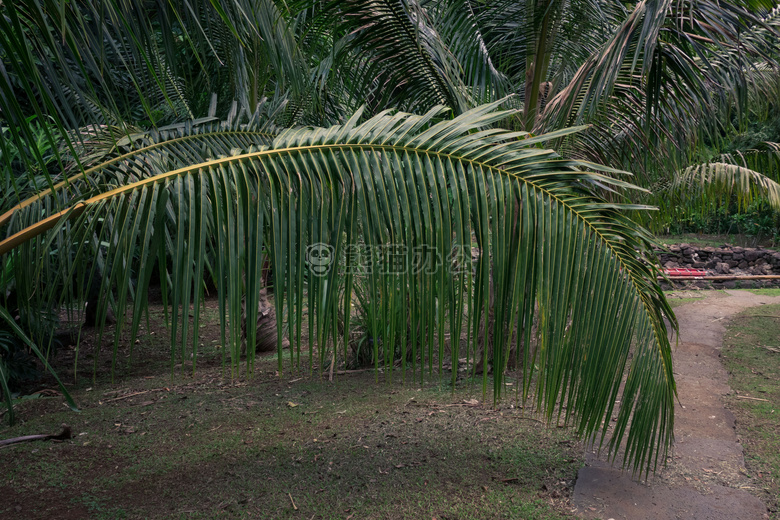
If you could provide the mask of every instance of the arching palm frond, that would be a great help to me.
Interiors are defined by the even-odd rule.
[[[748,90],[764,74],[752,64],[767,58],[776,51],[778,28],[771,17],[761,17],[760,12],[752,12],[737,4],[713,4],[647,0],[640,2],[601,50],[586,61],[572,80],[548,106],[538,126],[539,130],[589,122],[604,128],[595,140],[611,136],[619,141],[611,148],[619,153],[613,156],[603,153],[589,158],[656,174],[659,169],[668,169],[690,153],[693,147],[704,139],[718,140],[725,119],[724,111],[736,106],[738,110],[745,110]],[[654,154],[643,153],[651,146]]]
[[[136,298],[136,310],[142,308],[151,270],[167,252],[173,309],[172,358],[197,357],[198,305],[206,263],[213,259],[213,272],[232,346],[231,365],[237,364],[241,299],[246,296],[248,313],[256,308],[264,251],[270,256],[278,317],[287,313],[289,324],[297,323],[305,305],[311,319],[309,357],[314,366],[315,344],[321,359],[331,359],[350,332],[340,332],[335,322],[350,313],[350,275],[337,263],[319,279],[309,274],[307,304],[301,299],[306,246],[324,243],[341,260],[349,247],[360,243],[373,248],[400,247],[400,271],[375,268],[369,273],[376,309],[406,316],[411,329],[371,324],[377,361],[383,360],[378,349],[404,338],[402,375],[420,376],[447,355],[455,361],[463,355],[456,340],[445,351],[443,338],[468,334],[466,357],[474,361],[479,331],[491,305],[495,397],[500,397],[511,344],[517,341],[522,370],[521,397],[531,398],[547,418],[562,417],[586,437],[596,435],[615,411],[618,420],[611,438],[604,429],[597,435],[613,454],[625,439],[625,464],[648,470],[661,460],[672,438],[675,389],[665,319],[674,317],[657,284],[647,234],[623,216],[623,210],[640,208],[605,203],[594,194],[594,184],[631,189],[629,184],[597,172],[604,167],[564,159],[540,144],[572,132],[568,130],[537,137],[490,128],[509,114],[490,104],[443,121],[441,107],[420,116],[385,111],[359,125],[360,112],[340,127],[286,130],[270,144],[204,160],[196,154],[191,163],[146,175],[146,165],[130,158],[122,163],[134,180],[52,213],[0,243],[0,256],[13,250],[21,260],[18,275],[34,281],[41,275],[42,252],[58,248],[48,272],[79,278],[89,262],[84,244],[98,243],[105,274],[101,292],[114,294],[120,310],[128,299]],[[48,289],[52,301],[64,301],[74,291]],[[472,271],[471,243],[479,244],[479,257]],[[191,330],[180,316],[195,313]],[[393,358],[385,357],[385,371],[393,373]],[[618,410],[612,410],[626,376]],[[468,250],[466,261],[451,253]]]
[[[324,30],[345,41],[334,46],[341,52],[336,58],[333,73],[340,74],[349,71],[353,82],[349,90],[366,102],[372,110],[380,110],[389,106],[417,110],[425,110],[435,105],[444,104],[461,111],[473,105],[462,82],[461,71],[457,61],[438,33],[436,22],[424,6],[416,0],[405,2],[386,0],[375,2],[365,2],[361,0],[346,0],[326,3],[311,10],[316,18],[312,30]],[[311,9],[311,2],[298,2],[299,9]]]
[[[445,44],[460,65],[460,74],[465,87],[469,89],[469,98],[482,102],[486,102],[501,98],[513,92],[513,85],[495,61],[494,51],[489,47],[491,34],[515,12],[515,4],[507,2],[496,2],[490,5],[485,5],[469,0],[460,1],[436,1],[428,3],[426,7],[435,23],[439,34]],[[513,44],[518,45],[519,41],[515,40]]]
[[[147,131],[124,131],[109,128],[81,129],[63,149],[73,148],[85,169],[60,180],[47,189],[38,191],[35,195],[23,200],[0,215],[0,228],[10,222],[10,230],[20,229],[27,224],[13,223],[12,218],[22,209],[29,208],[25,214],[38,215],[49,213],[52,208],[63,208],[78,201],[142,178],[149,177],[199,161],[203,161],[244,151],[253,146],[269,145],[283,129],[274,123],[282,114],[285,102],[271,103],[263,99],[250,117],[242,110],[239,114],[235,106],[227,120],[221,122],[213,116]]]
[[[728,154],[723,154],[714,161],[688,167],[676,173],[674,177],[664,185],[658,184],[648,201],[656,204],[661,212],[655,224],[662,228],[670,219],[680,219],[681,210],[705,215],[715,208],[728,209],[733,200],[738,208],[743,209],[756,200],[764,200],[776,211],[780,211],[780,144],[766,142],[758,149]]]

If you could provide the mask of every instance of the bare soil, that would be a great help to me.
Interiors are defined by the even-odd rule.
[[[745,467],[742,445],[736,434],[734,415],[725,407],[724,398],[734,394],[728,384],[728,375],[720,360],[726,321],[748,307],[780,302],[780,298],[758,295],[745,291],[701,291],[707,297],[678,306],[675,310],[680,326],[680,341],[673,354],[679,399],[675,412],[675,444],[667,465],[646,480],[638,480],[603,460],[593,451],[588,453],[586,466],[579,471],[573,500],[580,516],[587,518],[664,519],[758,519],[769,518],[765,504],[750,491],[756,487]]]
[[[78,351],[71,346],[59,350],[55,363],[81,409],[78,414],[67,409],[51,381],[42,381],[35,399],[25,399],[16,406],[18,426],[0,425],[0,438],[59,432],[62,422],[71,426],[74,436],[70,441],[19,443],[0,449],[0,516],[3,520],[156,518],[429,519],[554,519],[572,517],[570,499],[577,471],[583,464],[583,448],[567,429],[545,426],[510,397],[497,406],[484,398],[480,384],[462,383],[453,389],[437,374],[403,383],[399,372],[377,375],[372,371],[337,374],[335,383],[310,374],[306,365],[291,371],[289,352],[285,352],[285,372],[278,374],[276,354],[259,358],[251,379],[223,367],[215,302],[207,302],[206,324],[200,329],[198,363],[195,372],[186,356],[173,362],[160,307],[153,305],[149,325],[145,323],[137,344],[124,337],[115,355],[111,347],[111,333],[101,339],[85,329]]]

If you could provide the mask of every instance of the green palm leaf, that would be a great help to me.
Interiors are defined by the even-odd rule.
[[[16,337],[20,339],[41,362],[45,368],[55,379],[69,407],[74,411],[79,411],[77,406],[69,393],[49,363],[47,358],[38,347],[19,326],[18,324],[4,307],[0,307],[0,323],[4,324],[12,330]],[[12,400],[12,396],[8,384],[8,379],[5,369],[3,360],[0,360],[0,389],[3,393],[9,415],[9,424],[13,425],[15,421]]]
[[[212,117],[164,127],[145,132],[93,132],[87,137],[84,130],[68,145],[81,152],[77,155],[82,163],[90,156],[90,147],[104,150],[95,159],[96,163],[77,173],[60,181],[13,206],[0,216],[0,226],[7,224],[19,209],[33,206],[28,212],[41,214],[41,204],[60,206],[130,182],[134,180],[178,168],[196,161],[204,161],[214,157],[230,155],[254,146],[267,145],[283,130],[274,123],[283,110],[285,102],[274,104],[262,99],[253,114],[237,113],[236,106],[227,121],[219,121]]]
[[[716,208],[729,208],[731,202],[735,201],[739,209],[747,208],[754,200],[764,200],[776,211],[780,211],[780,145],[766,141],[760,148],[729,154],[723,154],[715,161],[690,166],[677,172],[672,179],[664,184],[659,183],[649,200],[657,204],[660,210],[660,216],[656,219],[655,226],[679,217],[683,210],[704,215]]]
[[[768,72],[757,65],[765,60],[773,63],[778,32],[776,11],[763,18],[761,10],[752,11],[738,3],[721,3],[649,0],[639,2],[602,48],[585,61],[571,80],[548,105],[537,127],[541,131],[569,124],[593,123],[595,128],[563,148],[571,155],[614,165],[631,165],[632,171],[648,175],[647,185],[663,170],[679,169],[681,164],[690,164],[689,156],[701,142],[719,142],[723,125],[730,117],[728,111],[736,108],[738,114],[745,114],[749,90],[767,82]]]
[[[404,246],[404,272],[370,272],[375,363],[390,373],[394,362],[387,349],[403,337],[410,343],[412,367],[402,366],[402,376],[422,377],[447,355],[444,340],[448,326],[451,338],[460,338],[466,300],[468,358],[473,362],[480,343],[478,323],[493,337],[494,396],[500,398],[511,351],[522,360],[520,397],[532,400],[548,420],[560,416],[585,437],[596,436],[614,454],[625,440],[625,465],[649,470],[662,458],[672,438],[675,389],[665,319],[675,319],[658,286],[647,233],[623,216],[623,210],[639,208],[605,203],[594,194],[599,185],[630,189],[631,185],[598,172],[618,173],[595,165],[565,159],[539,145],[571,133],[572,129],[536,137],[490,128],[509,115],[492,104],[465,113],[444,121],[439,107],[421,116],[386,111],[359,125],[360,112],[340,127],[285,130],[268,146],[251,147],[237,154],[200,160],[155,175],[141,175],[142,166],[130,159],[122,164],[139,179],[80,201],[0,242],[0,256],[13,249],[26,259],[57,245],[59,254],[49,272],[71,275],[85,264],[79,244],[98,242],[107,273],[101,288],[115,295],[120,310],[131,296],[141,297],[153,262],[170,265],[173,314],[172,359],[184,359],[189,344],[196,360],[198,305],[206,263],[215,258],[212,267],[231,337],[231,366],[238,367],[242,299],[246,296],[248,313],[256,309],[264,254],[271,260],[280,333],[286,309],[289,324],[298,324],[303,311],[301,257],[310,244],[327,243],[339,259],[352,244]],[[310,338],[321,362],[337,358],[341,338],[335,321],[348,322],[351,277],[335,265],[323,277],[310,277],[307,285]],[[452,248],[469,251],[463,273],[450,268]],[[41,271],[22,261],[17,276],[32,279]],[[461,356],[458,340],[450,342],[449,355],[455,361]],[[600,429],[616,413],[615,433]],[[474,273],[471,265],[472,240],[479,246]],[[417,270],[421,251],[435,260]],[[190,329],[185,318],[192,304],[196,325]],[[617,410],[615,404],[625,377],[625,386]],[[397,314],[404,320],[381,320]]]
[[[315,20],[313,30],[335,34],[341,41],[336,46],[335,66],[339,73],[351,75],[349,91],[369,103],[370,107],[381,109],[389,106],[423,110],[442,103],[465,111],[471,104],[462,81],[460,66],[452,52],[444,43],[433,19],[423,3],[416,0],[408,2],[387,1],[367,2],[360,0],[345,0],[337,2],[329,2],[316,7],[306,1],[297,2],[298,10],[311,10]]]

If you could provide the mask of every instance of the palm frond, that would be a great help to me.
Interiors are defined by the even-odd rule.
[[[348,72],[352,77],[351,91],[367,102],[371,109],[380,110],[388,106],[403,107],[412,110],[425,110],[440,104],[463,110],[471,106],[456,58],[444,42],[424,4],[415,0],[411,2],[346,0],[327,3],[313,11],[316,18],[312,30],[330,31],[345,42],[334,47],[342,52],[335,57],[337,72]],[[310,9],[310,2],[300,2],[297,9]]]
[[[377,362],[391,378],[395,360],[388,349],[399,342],[412,366],[401,366],[401,377],[422,377],[447,356],[454,361],[463,356],[458,340],[444,344],[448,326],[451,339],[466,334],[467,359],[483,356],[480,322],[493,338],[494,396],[500,398],[511,351],[521,366],[519,396],[533,401],[546,418],[562,417],[584,436],[596,436],[614,455],[625,439],[627,466],[649,470],[662,458],[672,438],[675,389],[665,318],[675,319],[656,281],[647,233],[623,216],[624,210],[637,208],[601,201],[594,187],[632,188],[609,169],[563,158],[539,145],[572,132],[568,130],[535,137],[490,128],[511,114],[492,104],[445,121],[440,107],[420,116],[385,111],[359,125],[360,112],[339,127],[285,130],[270,145],[250,148],[242,153],[194,161],[169,171],[141,174],[146,167],[130,159],[122,164],[137,179],[49,214],[0,243],[0,256],[14,250],[21,257],[19,277],[40,281],[44,268],[26,261],[54,248],[58,251],[44,272],[85,279],[89,245],[96,243],[104,269],[101,292],[115,294],[117,310],[135,297],[133,320],[142,306],[152,267],[168,265],[172,302],[172,360],[197,359],[199,302],[206,263],[211,262],[231,348],[231,366],[238,368],[242,298],[251,322],[260,289],[264,254],[271,260],[279,330],[298,323],[305,307],[311,319],[309,353],[312,368],[334,358],[349,337],[350,277],[337,263],[322,277],[309,276],[304,303],[304,253],[309,245],[326,244],[340,260],[349,247],[360,243],[373,248],[401,247],[400,272],[375,268],[368,273],[375,312],[369,320]],[[600,427],[611,417],[626,372],[614,435]],[[463,270],[451,269],[452,251],[469,251]],[[52,302],[64,301],[72,290],[55,291],[46,279]],[[479,257],[472,271],[472,241],[478,243]],[[191,329],[183,318],[191,311],[196,318]],[[383,324],[381,316],[406,316]],[[279,334],[279,366],[283,368]],[[348,324],[342,332],[336,322]]]
[[[0,227],[10,222],[14,214],[21,209],[34,206],[29,212],[37,214],[44,212],[40,205],[61,207],[127,183],[196,162],[239,153],[252,147],[270,144],[282,130],[275,122],[283,111],[285,103],[270,103],[263,98],[252,115],[234,110],[226,121],[220,121],[215,118],[205,118],[151,130],[130,132],[113,131],[109,128],[81,129],[77,137],[71,138],[71,144],[82,164],[87,162],[87,168],[60,181],[13,206],[0,216]],[[12,221],[9,230],[17,229]],[[91,166],[87,161],[96,163]]]
[[[561,125],[591,123],[605,128],[593,140],[612,137],[618,141],[598,155],[585,155],[592,160],[606,161],[614,165],[631,165],[632,170],[654,175],[674,164],[686,163],[697,143],[719,141],[728,112],[733,106],[744,115],[748,90],[766,74],[753,64],[764,60],[770,62],[778,32],[772,18],[748,11],[742,5],[654,1],[639,2],[611,39],[582,65],[573,79],[547,107],[537,130],[555,128]],[[655,150],[652,155],[642,152],[651,147]],[[610,148],[619,153],[609,155]],[[589,147],[598,154],[600,150]]]
[[[69,392],[50,365],[47,358],[38,347],[19,326],[19,325],[4,307],[0,307],[0,325],[4,325],[12,330],[14,335],[22,341],[40,361],[48,372],[54,377],[69,407],[74,411],[79,411]],[[0,358],[0,391],[2,391],[8,411],[10,425],[14,425],[14,413],[11,392],[8,385],[8,376],[5,370],[4,362]]]
[[[670,183],[664,187],[659,187],[651,201],[657,202],[663,213],[672,213],[679,217],[680,209],[705,214],[715,208],[729,208],[731,202],[735,201],[739,209],[744,209],[753,201],[759,199],[764,200],[776,211],[780,211],[780,148],[777,143],[764,143],[763,148],[737,153],[720,155],[719,160],[697,165],[693,165],[677,172]]]

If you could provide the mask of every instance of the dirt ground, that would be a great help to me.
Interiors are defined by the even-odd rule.
[[[20,444],[0,449],[0,514],[3,519],[152,518],[324,518],[549,519],[577,516],[592,518],[766,518],[767,508],[751,491],[756,484],[745,469],[741,444],[734,431],[734,417],[722,404],[731,391],[719,357],[724,323],[739,310],[780,300],[743,291],[699,291],[675,295],[682,339],[674,354],[680,402],[676,411],[676,444],[666,467],[646,481],[637,481],[583,447],[565,428],[546,426],[510,397],[496,407],[482,393],[480,383],[465,381],[453,388],[438,375],[426,376],[425,383],[402,383],[397,372],[390,378],[370,371],[336,374],[336,384],[309,374],[305,365],[293,372],[289,353],[285,354],[283,376],[278,375],[276,354],[258,359],[253,378],[231,373],[224,360],[215,301],[208,302],[200,332],[197,371],[186,354],[172,362],[161,310],[154,310],[137,343],[124,338],[116,355],[108,348],[113,336],[102,337],[104,348],[97,351],[98,338],[86,332],[79,350],[65,346],[57,355],[57,369],[72,390],[82,412],[69,412],[51,381],[43,381],[40,391],[17,405],[18,426],[0,425],[0,438],[59,431],[62,423],[70,424],[74,435],[70,441]]]
[[[403,384],[399,372],[390,379],[371,370],[336,375],[335,383],[309,374],[305,366],[291,373],[289,353],[285,353],[285,373],[278,375],[276,354],[258,359],[253,378],[233,377],[223,365],[219,330],[214,324],[215,302],[209,302],[199,341],[198,367],[194,374],[187,357],[172,362],[160,311],[154,311],[137,344],[124,338],[116,357],[108,347],[113,338],[107,334],[99,354],[95,347],[99,338],[86,336],[78,352],[78,384],[73,386],[76,349],[64,347],[57,355],[57,367],[81,409],[78,414],[67,409],[51,381],[43,385],[47,390],[17,404],[18,426],[0,425],[0,439],[32,434],[59,432],[62,422],[73,428],[72,440],[22,443],[0,448],[0,515],[3,520],[155,518],[446,519],[552,519],[572,517],[570,499],[576,474],[583,461],[583,448],[567,429],[543,424],[509,397],[496,407],[483,396],[480,382],[464,381],[454,389],[437,374]],[[511,377],[506,390],[515,390]],[[111,365],[117,363],[112,383]]]
[[[586,466],[579,471],[574,496],[574,503],[580,515],[587,518],[662,519],[768,519],[767,507],[754,493],[756,486],[745,467],[742,445],[736,434],[734,416],[725,406],[724,397],[734,393],[728,385],[728,375],[720,360],[725,324],[729,318],[750,307],[780,302],[780,298],[756,294],[746,291],[702,291],[695,298],[675,308],[680,327],[680,342],[673,353],[679,401],[675,411],[675,444],[667,465],[646,481],[638,481],[602,460],[592,451],[588,453]]]

